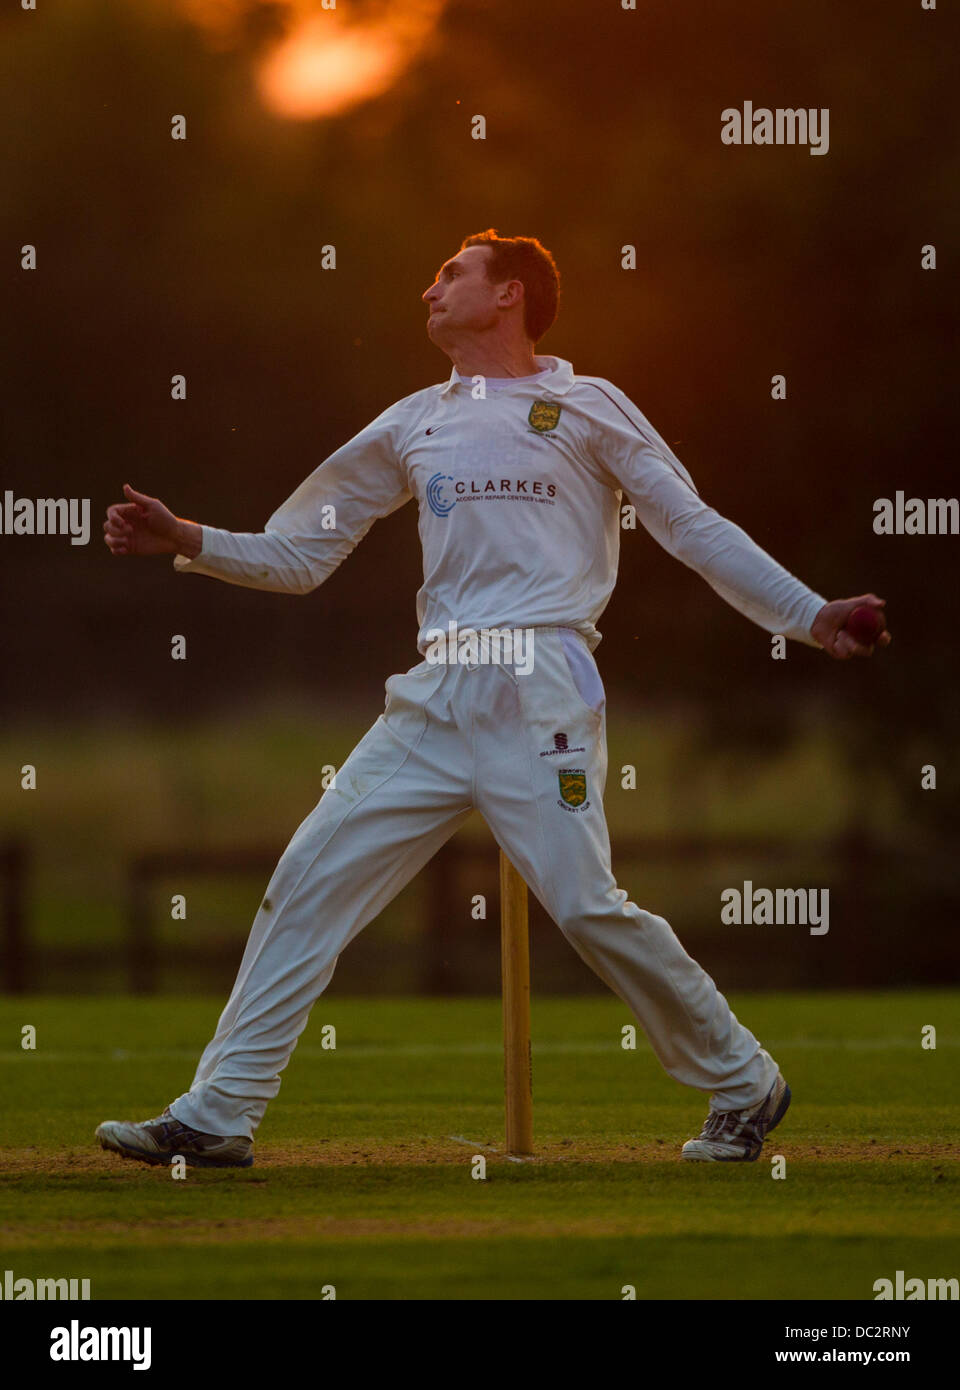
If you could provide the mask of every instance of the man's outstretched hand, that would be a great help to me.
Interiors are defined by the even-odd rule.
[[[811,635],[833,658],[841,660],[856,656],[871,656],[876,646],[888,646],[892,640],[888,630],[881,631],[874,645],[866,645],[856,640],[844,627],[854,610],[862,606],[876,608],[882,611],[886,601],[871,593],[855,598],[829,602],[820,609],[811,627]]]
[[[103,529],[105,542],[113,555],[142,555],[181,554],[194,559],[200,552],[202,544],[202,528],[195,523],[178,519],[160,500],[135,491],[128,483],[123,487],[128,502],[113,504],[108,507]]]

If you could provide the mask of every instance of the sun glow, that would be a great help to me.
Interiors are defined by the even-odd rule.
[[[359,13],[354,5],[324,9],[319,0],[277,0],[270,14],[270,33],[259,45],[255,58],[257,91],[270,111],[290,119],[313,119],[336,114],[387,92],[426,48],[436,31],[447,0],[405,0],[399,4],[381,0],[364,6]],[[240,46],[246,39],[256,10],[262,15],[265,8],[248,0],[180,0],[180,9],[203,30],[211,44],[220,50]]]

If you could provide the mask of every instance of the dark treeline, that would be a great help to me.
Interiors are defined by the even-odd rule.
[[[619,588],[602,622],[601,672],[623,701],[701,700],[710,733],[754,746],[784,737],[788,712],[817,699],[836,717],[852,714],[851,757],[885,744],[911,768],[957,747],[956,537],[875,537],[872,502],[884,495],[956,496],[955,280],[957,151],[949,54],[938,13],[890,4],[643,6],[638,14],[584,0],[452,4],[432,48],[387,95],[329,121],[285,122],[262,109],[251,78],[261,37],[215,52],[183,18],[134,1],[46,6],[42,21],[16,12],[0,20],[5,197],[0,212],[5,256],[3,487],[20,496],[90,496],[95,534],[85,549],[60,538],[1,538],[3,658],[0,710],[6,717],[119,709],[182,714],[261,694],[305,689],[328,703],[414,663],[419,555],[413,504],[378,525],[329,583],[306,599],[277,597],[172,574],[168,561],[115,561],[100,542],[101,515],[126,481],[164,498],[179,514],[236,530],[256,530],[310,469],[393,400],[449,375],[449,363],[426,340],[420,295],[463,235],[486,227],[538,236],[556,253],[564,279],[562,316],[540,347],[624,388],[687,463],[704,497],[827,598],[874,590],[888,599],[895,646],[857,670],[795,646],[786,663],[771,663],[767,639],[639,531],[624,534]],[[830,108],[830,153],[721,145],[721,109],[758,105]],[[172,632],[189,636],[189,672],[168,659]],[[19,270],[19,247],[37,245],[38,270]],[[170,401],[172,374],[186,374],[187,401]],[[940,269],[921,270],[921,247],[936,244]],[[187,116],[188,140],[170,140],[170,117]],[[771,401],[770,378],[785,373],[788,399]],[[473,114],[486,115],[487,140],[469,138]],[[637,246],[638,269],[621,269],[623,245]],[[320,247],[333,244],[337,270],[320,269]],[[951,817],[949,790],[938,795],[938,825]]]

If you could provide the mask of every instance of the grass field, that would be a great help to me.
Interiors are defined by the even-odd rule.
[[[317,1298],[331,1284],[338,1299],[620,1299],[626,1284],[642,1299],[871,1299],[873,1282],[900,1269],[923,1278],[960,1276],[960,1179],[956,1082],[959,1042],[956,993],[757,995],[731,998],[735,1010],[775,1053],[794,1091],[793,1107],[756,1164],[723,1166],[679,1163],[679,1145],[700,1129],[707,1101],[666,1078],[641,1037],[634,1052],[621,1048],[621,1027],[631,1020],[617,1000],[546,999],[534,1003],[535,1160],[519,1163],[503,1158],[499,1001],[321,998],[258,1135],[254,1169],[230,1171],[189,1170],[185,1181],[96,1149],[92,1131],[102,1118],[148,1118],[189,1085],[195,1060],[214,1026],[222,1000],[8,999],[0,1003],[0,1266],[30,1277],[90,1277],[93,1298]],[[937,1050],[921,1049],[921,1027],[937,1026]],[[37,1029],[36,1051],[19,1047],[25,1023]],[[321,1047],[323,1026],[336,1026],[336,1051]],[[786,1159],[786,1178],[772,1178],[771,1154]],[[487,1158],[486,1179],[473,1178],[474,1155]]]

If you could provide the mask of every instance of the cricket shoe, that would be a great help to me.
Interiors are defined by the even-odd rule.
[[[183,1124],[166,1109],[161,1116],[142,1122],[107,1121],[99,1125],[95,1133],[101,1147],[144,1162],[169,1166],[174,1157],[182,1157],[188,1166],[207,1167],[246,1167],[254,1165],[252,1140],[242,1136],[224,1137],[201,1133]]]
[[[759,1156],[765,1136],[779,1124],[790,1105],[792,1091],[779,1073],[766,1098],[750,1109],[739,1111],[721,1111],[711,1108],[699,1138],[688,1140],[683,1146],[681,1154],[682,1159],[708,1161],[755,1161]]]

